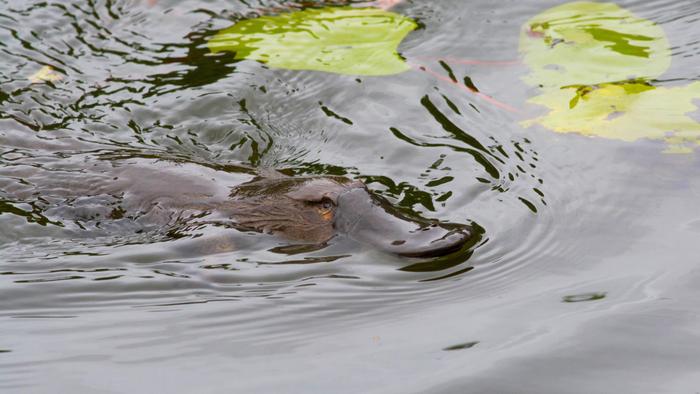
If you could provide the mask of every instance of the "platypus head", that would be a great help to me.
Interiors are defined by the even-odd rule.
[[[286,177],[282,178],[259,178],[236,187],[231,194],[233,199],[227,209],[235,221],[237,228],[274,234],[295,242],[314,244],[322,244],[339,233],[363,243],[370,244],[384,251],[410,257],[429,257],[446,255],[462,248],[472,238],[471,230],[468,226],[453,224],[447,225],[424,219],[407,217],[396,210],[385,200],[371,194],[363,183],[342,177],[309,177],[295,178]]]

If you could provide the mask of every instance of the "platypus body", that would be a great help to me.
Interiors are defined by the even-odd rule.
[[[197,165],[140,159],[110,162],[99,162],[84,171],[46,171],[42,168],[19,166],[10,170],[12,174],[0,174],[0,199],[17,203],[29,203],[45,217],[48,223],[76,227],[82,232],[137,231],[156,228],[164,231],[178,223],[195,222],[213,222],[244,231],[251,231],[274,235],[292,244],[324,245],[337,235],[349,237],[387,252],[409,257],[433,257],[446,255],[461,249],[471,240],[473,233],[471,226],[456,224],[446,224],[426,219],[409,217],[400,213],[385,200],[371,193],[361,181],[335,176],[289,177],[275,171],[253,172],[229,172]]]

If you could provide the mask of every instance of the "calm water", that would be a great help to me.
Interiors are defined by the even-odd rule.
[[[3,393],[252,392],[532,392],[643,392],[694,393],[700,391],[700,166],[696,153],[667,155],[662,141],[625,142],[523,127],[521,121],[543,112],[526,101],[535,91],[521,81],[529,69],[517,61],[519,33],[527,19],[561,1],[408,1],[393,8],[422,25],[402,42],[399,50],[415,69],[394,76],[368,77],[273,69],[252,61],[233,61],[230,55],[209,56],[206,39],[239,19],[273,11],[283,4],[270,1],[106,1],[0,1],[0,389]],[[159,213],[153,202],[182,193],[197,193],[202,183],[222,192],[253,177],[250,168],[277,168],[289,174],[334,174],[362,180],[401,209],[447,222],[477,222],[486,232],[471,256],[430,262],[391,256],[338,237],[325,249],[295,254],[280,252],[285,242],[267,235],[243,233],[184,214],[174,217]],[[623,1],[618,4],[663,26],[672,46],[672,66],[658,83],[671,85],[698,81],[700,5],[693,1]],[[512,112],[449,82],[448,67],[460,82],[467,76],[479,90],[518,110]],[[53,83],[31,84],[27,79],[48,64],[63,78]],[[201,246],[221,238],[234,239],[235,251],[202,252]],[[489,64],[463,64],[459,59],[505,62]]]

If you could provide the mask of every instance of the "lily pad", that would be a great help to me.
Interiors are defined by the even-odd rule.
[[[524,61],[533,71],[524,79],[528,84],[545,87],[558,87],[577,84],[588,85],[637,79],[655,79],[669,68],[671,60],[669,43],[662,28],[652,21],[638,17],[613,3],[573,2],[548,9],[526,22],[520,38],[520,50]]]
[[[554,131],[567,133],[572,132],[593,136],[629,141],[633,141],[644,138],[665,140],[669,145],[668,152],[686,152],[700,145],[700,123],[686,114],[698,110],[692,100],[700,98],[700,82],[678,87],[655,87],[645,83],[631,82],[619,84],[604,84],[596,86],[585,86],[587,92],[582,93],[579,87],[570,87],[551,91],[531,99],[531,102],[550,108],[550,112],[541,117],[524,122],[526,126],[536,123]]]
[[[207,43],[211,52],[234,51],[236,59],[251,59],[265,63],[272,67],[297,70],[313,70],[352,75],[388,75],[403,72],[410,68],[397,52],[398,45],[408,33],[417,27],[416,22],[405,16],[375,8],[328,7],[317,9],[310,9],[273,16],[266,16],[243,20],[228,28],[220,31]]]
[[[531,67],[531,73],[523,79],[528,83],[539,87],[540,94],[528,101],[548,108],[549,112],[540,117],[523,122],[526,127],[537,123],[556,132],[580,134],[629,141],[647,138],[663,140],[669,144],[668,152],[687,152],[700,145],[700,123],[687,115],[699,109],[693,102],[700,97],[700,82],[678,87],[657,87],[653,82],[669,68],[671,60],[669,44],[662,29],[651,21],[640,18],[614,4],[608,3],[574,2],[552,8],[536,16],[526,23],[521,36],[520,47],[525,63]]]

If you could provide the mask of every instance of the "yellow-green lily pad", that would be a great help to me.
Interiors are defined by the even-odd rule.
[[[316,9],[309,9],[272,16],[265,16],[243,20],[228,28],[220,31],[208,41],[208,47],[213,52],[227,51],[234,52],[236,59],[251,59],[265,63],[272,67],[296,70],[313,70],[352,75],[388,75],[403,72],[410,68],[397,52],[398,45],[408,33],[417,27],[416,22],[406,16],[374,8],[327,7]]]
[[[526,126],[536,123],[554,131],[567,133],[572,132],[593,136],[629,141],[634,141],[642,138],[664,140],[670,145],[670,151],[685,151],[700,144],[700,124],[687,114],[699,110],[692,101],[700,98],[700,82],[678,87],[655,87],[639,81],[619,84],[604,84],[596,86],[586,86],[583,93],[580,87],[571,87],[551,91],[531,99],[532,103],[542,105],[549,108],[550,112],[541,117],[524,122]]]
[[[639,18],[630,12],[612,3],[572,2],[546,10],[526,23],[521,36],[520,49],[525,63],[530,66],[532,72],[524,78],[527,83],[539,87],[540,94],[528,101],[545,107],[549,110],[545,115],[524,122],[525,126],[539,124],[556,132],[580,134],[629,141],[644,139],[664,140],[672,152],[687,152],[700,145],[700,124],[687,114],[699,110],[693,101],[700,98],[700,82],[674,87],[659,87],[654,85],[654,79],[660,76],[669,68],[671,60],[669,44],[661,27],[651,21]]]
[[[520,50],[524,61],[533,71],[524,79],[528,84],[545,87],[557,87],[576,84],[587,85],[636,79],[656,79],[669,68],[671,59],[669,43],[662,28],[652,21],[638,17],[613,3],[572,2],[551,8],[535,16],[526,23],[521,33]]]

